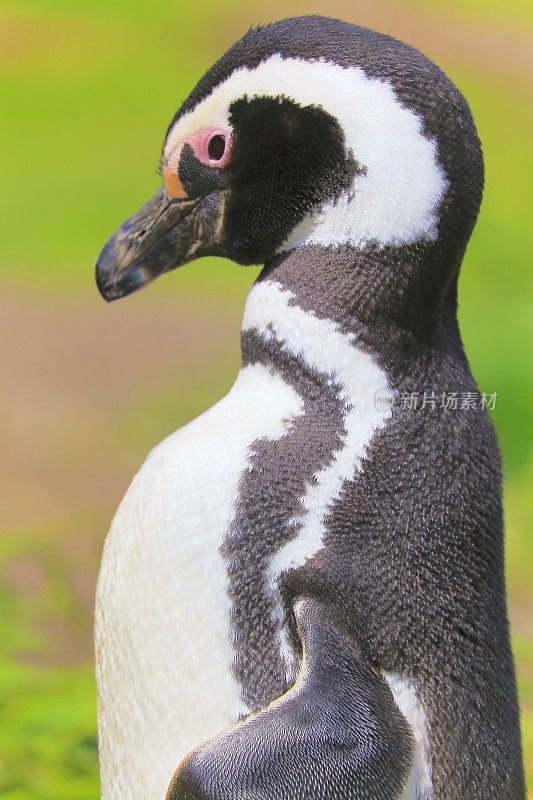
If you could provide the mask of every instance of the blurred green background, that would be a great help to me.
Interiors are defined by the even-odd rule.
[[[533,311],[530,280],[531,228],[531,4],[523,0],[432,0],[304,1],[227,0],[223,3],[174,0],[96,0],[92,2],[0,2],[0,267],[3,289],[0,296],[2,531],[1,540],[0,795],[7,800],[84,800],[98,797],[92,645],[93,596],[100,552],[111,517],[134,472],[153,444],[216,401],[231,385],[239,364],[239,324],[245,295],[258,270],[240,268],[220,260],[203,260],[165,278],[144,292],[108,308],[98,296],[93,279],[93,262],[108,234],[156,189],[159,151],[167,123],[191,87],[216,57],[251,25],[297,13],[326,13],[386,31],[413,43],[437,61],[460,86],[471,103],[486,155],[486,191],[481,215],[462,270],[460,305],[462,328],[473,371],[482,390],[499,393],[494,417],[504,454],[509,599],[519,680],[525,753],[530,791],[533,785],[533,539],[527,523],[531,515],[533,474],[530,348]]]

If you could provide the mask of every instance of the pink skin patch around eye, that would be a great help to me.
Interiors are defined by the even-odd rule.
[[[179,164],[184,144],[189,145],[200,162],[211,168],[224,168],[230,162],[233,139],[231,127],[210,127],[194,134],[184,142],[178,144],[169,155],[163,171],[165,190],[170,199],[184,199],[188,197],[179,177]]]
[[[229,163],[231,155],[232,145],[232,129],[228,127],[211,127],[198,132],[189,138],[187,142],[192,148],[197,158],[204,164],[213,168],[223,168]]]

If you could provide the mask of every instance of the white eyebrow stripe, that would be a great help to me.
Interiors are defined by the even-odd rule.
[[[287,250],[303,244],[339,245],[347,243],[359,249],[371,242],[381,246],[400,246],[420,240],[436,240],[438,233],[438,210],[448,186],[448,181],[438,159],[436,142],[424,135],[421,116],[403,105],[389,82],[367,76],[360,67],[345,68],[322,60],[314,62],[282,57],[277,53],[252,69],[244,66],[236,70],[193,109],[179,118],[169,132],[164,152],[165,156],[180,142],[205,126],[229,124],[229,108],[234,101],[245,96],[288,97],[303,106],[318,105],[338,120],[344,132],[347,150],[365,170],[365,174],[355,174],[350,189],[339,198],[313,210],[294,229],[280,250]]]

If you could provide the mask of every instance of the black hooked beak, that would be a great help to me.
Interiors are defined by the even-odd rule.
[[[198,200],[170,200],[161,188],[136,214],[125,222],[106,243],[96,264],[96,280],[99,291],[107,302],[126,296],[148,284],[161,274],[184,264],[198,247],[198,234],[194,211],[198,204]]]

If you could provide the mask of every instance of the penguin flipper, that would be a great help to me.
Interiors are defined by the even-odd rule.
[[[328,608],[315,599],[297,601],[295,610],[303,653],[301,670],[295,685],[285,694],[263,710],[196,748],[180,764],[168,789],[167,800],[399,800],[407,783],[413,761],[413,740],[409,726],[397,708],[389,688],[380,673],[367,663],[355,644],[340,630]]]

